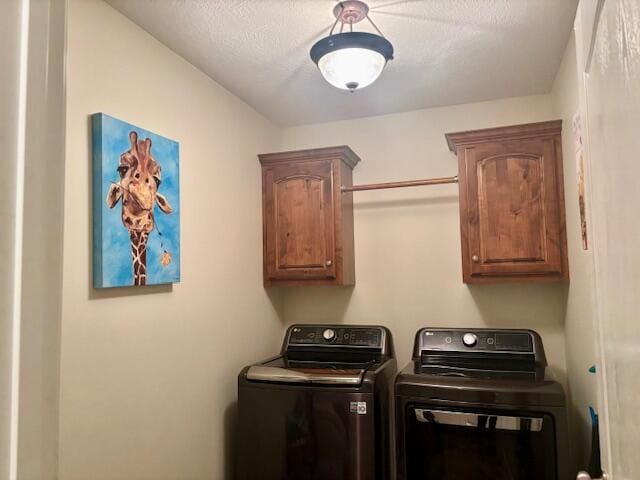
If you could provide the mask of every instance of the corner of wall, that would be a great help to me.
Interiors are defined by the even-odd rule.
[[[567,367],[568,403],[570,428],[574,438],[572,455],[576,470],[585,469],[591,436],[588,406],[597,404],[597,387],[595,378],[587,372],[589,367],[596,362],[595,347],[594,319],[595,313],[593,277],[593,256],[590,250],[583,250],[581,231],[581,219],[578,198],[577,150],[573,124],[574,115],[578,114],[578,121],[584,123],[584,118],[580,109],[581,81],[577,50],[581,47],[577,44],[576,33],[572,31],[560,66],[553,84],[551,95],[554,114],[563,120],[563,154],[566,204],[566,220],[571,281],[568,287],[567,304],[565,319],[565,351]]]

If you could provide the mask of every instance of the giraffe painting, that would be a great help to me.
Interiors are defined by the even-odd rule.
[[[134,285],[146,285],[146,258],[147,240],[154,227],[154,203],[158,205],[161,211],[169,215],[172,211],[171,206],[165,197],[157,191],[161,181],[161,167],[151,154],[152,141],[148,138],[143,141],[138,142],[138,135],[136,131],[130,131],[129,136],[131,148],[120,156],[120,162],[117,170],[121,179],[119,183],[112,183],[107,194],[107,205],[112,209],[121,199],[122,207],[122,223],[129,233],[131,245]],[[164,252],[164,258],[170,253]]]
[[[179,282],[179,267],[175,263],[179,258],[179,224],[174,217],[179,216],[178,203],[177,178],[169,178],[164,171],[168,165],[173,177],[178,175],[177,160],[178,154],[177,143],[103,114],[95,114],[94,119],[94,175],[94,213],[94,287],[138,285]],[[96,209],[99,194],[103,205]],[[115,208],[119,203],[121,208]]]

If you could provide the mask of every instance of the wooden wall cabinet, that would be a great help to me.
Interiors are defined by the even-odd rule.
[[[264,154],[258,155],[262,168],[263,216],[263,270],[265,286],[318,285],[351,285],[355,284],[352,193],[341,193],[341,186],[352,186],[352,170],[360,159],[348,146],[341,146],[309,150]]]
[[[568,270],[561,144],[561,120],[539,123],[446,134],[449,147],[458,157],[463,278],[465,283],[485,283],[505,281],[553,281],[568,279]]]

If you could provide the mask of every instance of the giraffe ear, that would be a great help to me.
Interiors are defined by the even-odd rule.
[[[113,208],[118,202],[122,196],[123,192],[121,186],[116,184],[111,184],[107,196],[106,201],[109,208]]]
[[[130,143],[131,143],[131,147],[133,150],[137,150],[137,141],[138,137],[137,132],[133,131],[131,131],[129,135]]]
[[[161,210],[166,214],[170,214],[173,210],[170,204],[164,195],[160,194],[161,193],[156,193],[156,202]]]

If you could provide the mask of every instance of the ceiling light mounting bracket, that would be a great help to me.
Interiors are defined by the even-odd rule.
[[[368,17],[369,8],[366,3],[358,0],[345,0],[337,3],[333,10],[333,13],[337,20],[343,24],[353,24],[358,23]]]

